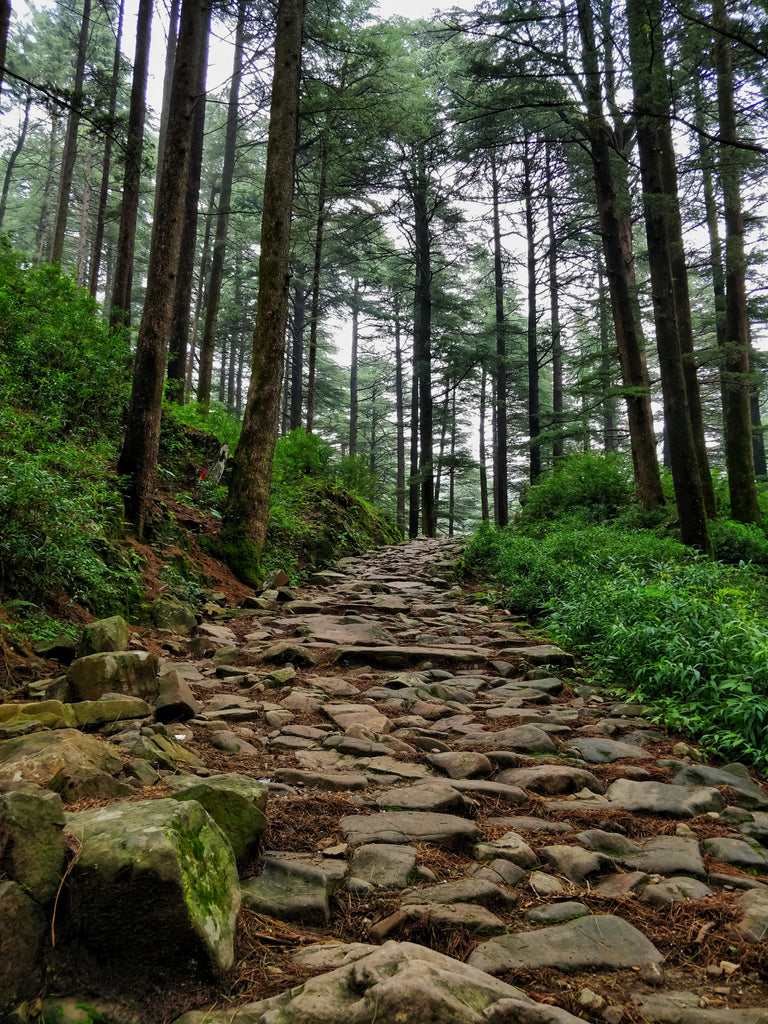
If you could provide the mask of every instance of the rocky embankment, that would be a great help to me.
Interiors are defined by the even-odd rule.
[[[768,1018],[768,790],[744,765],[706,765],[694,745],[654,729],[643,706],[623,704],[580,680],[567,653],[543,643],[506,613],[472,600],[452,579],[458,548],[451,542],[417,541],[370,554],[316,575],[301,593],[277,585],[232,610],[214,593],[199,615],[168,599],[156,606],[157,632],[131,633],[119,619],[88,626],[78,650],[48,651],[70,664],[62,674],[30,684],[28,696],[0,704],[0,1009],[13,1021],[211,1024],[390,1024],[401,1023],[567,1024],[576,1021],[681,1024],[766,1024]]]

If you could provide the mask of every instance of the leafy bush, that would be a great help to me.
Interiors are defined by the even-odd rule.
[[[127,341],[123,336],[110,333],[107,325],[98,317],[96,304],[87,292],[55,266],[30,267],[24,264],[21,254],[11,249],[7,239],[0,238],[0,402],[34,413],[45,421],[44,427],[49,433],[66,434],[76,431],[84,438],[115,436],[121,420],[128,393],[130,357]]]
[[[768,567],[768,540],[763,530],[755,524],[744,524],[731,520],[717,520],[710,523],[710,532],[715,550],[715,557],[720,561],[735,565],[744,562],[750,562],[757,566]]]
[[[730,756],[744,756],[768,766],[768,586],[762,573],[751,566],[727,567],[673,541],[642,532],[631,533],[614,526],[593,526],[578,530],[571,524],[558,524],[543,538],[524,537],[512,530],[483,529],[471,542],[465,559],[469,567],[486,570],[504,589],[509,605],[542,614],[542,621],[555,640],[582,655],[602,680],[657,706],[661,717],[671,725],[694,731],[708,745]]]
[[[517,517],[518,525],[525,526],[576,516],[586,522],[599,522],[615,517],[619,511],[629,505],[632,497],[632,480],[622,458],[614,453],[598,454],[587,452],[573,456],[560,462],[551,475],[531,486],[527,492]]]
[[[284,437],[279,438],[276,445],[273,466],[273,487],[299,482],[306,477],[320,477],[327,476],[332,454],[331,445],[315,434],[309,434],[302,428],[297,428]]]
[[[204,406],[196,402],[191,402],[181,405],[171,402],[165,401],[163,405],[163,415],[181,424],[194,427],[214,436],[220,444],[228,444],[233,453],[241,434],[241,422],[229,413],[226,406],[217,402],[211,402],[206,415],[206,410]]]

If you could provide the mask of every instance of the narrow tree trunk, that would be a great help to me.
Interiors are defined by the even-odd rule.
[[[90,219],[92,195],[93,191],[91,179],[93,172],[95,153],[95,140],[93,135],[90,140],[84,169],[80,213],[80,218],[75,262],[76,274],[78,280],[81,285],[85,286],[87,282],[88,225]]]
[[[553,443],[552,454],[555,463],[563,458],[564,453],[563,426],[563,361],[559,304],[558,249],[555,218],[554,197],[555,186],[552,168],[552,144],[547,140],[545,165],[546,171],[546,200],[547,212],[550,313],[552,344],[552,377]]]
[[[487,384],[487,373],[484,364],[481,373],[479,408],[479,464],[480,486],[481,514],[482,522],[489,522],[488,484],[487,475],[485,423],[487,398],[486,394]]]
[[[416,153],[413,196],[416,275],[414,297],[414,343],[415,361],[414,370],[418,377],[419,413],[419,471],[421,487],[421,515],[422,533],[428,537],[434,537],[436,532],[436,512],[434,498],[433,445],[433,421],[431,379],[431,313],[432,309],[431,292],[431,242],[427,207],[428,199],[428,184],[423,148],[420,144]]]
[[[108,103],[109,129],[106,134],[104,145],[95,230],[91,252],[90,269],[88,286],[91,295],[95,298],[98,292],[99,274],[101,263],[107,205],[109,196],[109,187],[111,167],[111,157],[117,96],[120,74],[121,48],[125,4],[123,0],[119,0],[115,45]]]
[[[51,263],[60,263],[63,255],[67,221],[74,168],[77,150],[77,144],[85,69],[86,53],[90,27],[91,0],[83,0],[82,18],[75,64],[75,71],[72,102],[69,112],[63,152],[57,206],[54,224],[51,258]]]
[[[197,396],[197,401],[206,408],[210,400],[211,374],[225,265],[225,259],[236,156],[236,146],[239,122],[239,96],[242,73],[246,7],[246,0],[239,0],[232,73],[230,84],[219,206],[207,296],[205,318],[200,349],[200,365]]]
[[[320,310],[320,297],[324,231],[326,217],[327,175],[328,154],[324,139],[321,138],[320,169],[320,177],[318,193],[313,266],[311,310],[310,315],[310,334],[308,350],[308,364],[306,426],[307,432],[311,433],[314,425],[315,388],[317,356],[317,345]]]
[[[110,308],[110,325],[113,330],[130,325],[134,253],[139,200],[144,126],[146,111],[146,93],[151,32],[152,0],[140,0],[138,12],[133,76],[126,144],[121,213],[118,233],[117,252]]]
[[[675,236],[675,210],[678,197],[670,191],[669,175],[664,163],[670,159],[671,135],[669,131],[668,89],[658,0],[626,0],[628,24],[646,230],[665,418],[675,494],[683,542],[711,552],[700,466],[692,428],[680,336],[684,326],[679,322],[672,259],[680,239]]]
[[[753,450],[753,455],[756,478],[763,480],[768,476],[768,467],[766,461],[766,451],[764,431],[761,419],[761,409],[760,394],[754,389],[750,397]]]
[[[419,383],[416,367],[417,355],[415,333],[414,338],[412,365],[411,400],[410,444],[409,455],[409,467],[410,471],[408,495],[409,501],[409,538],[413,539],[419,535],[420,509],[419,463],[418,455],[419,451],[419,397],[418,393]]]
[[[403,363],[401,337],[402,330],[399,303],[399,296],[395,295],[394,300],[395,362],[395,402],[396,424],[396,524],[399,535],[404,537],[405,527],[405,447],[403,369]]]
[[[587,118],[584,129],[590,146],[605,266],[610,290],[612,313],[626,402],[635,480],[640,501],[646,510],[665,504],[656,450],[656,442],[639,308],[635,291],[635,278],[628,190],[616,171],[609,144],[612,132],[603,113],[600,76],[590,0],[576,0],[584,71],[584,88]]]
[[[617,451],[615,402],[612,393],[615,358],[615,352],[611,350],[609,325],[610,311],[603,268],[600,264],[598,269],[600,355],[602,375],[606,392],[601,404],[603,417],[603,447],[606,452]]]
[[[49,234],[49,225],[51,200],[53,191],[58,143],[57,137],[58,119],[54,112],[51,116],[51,127],[48,154],[48,161],[46,177],[35,239],[35,250],[41,262],[49,262],[51,245],[52,240]]]
[[[504,308],[504,291],[498,171],[495,152],[492,148],[490,156],[492,194],[494,270],[494,297],[496,352],[496,360],[494,378],[494,433],[493,456],[494,513],[496,526],[506,526],[508,522],[507,383],[506,323]]]
[[[162,397],[167,349],[183,226],[185,193],[195,111],[198,100],[199,63],[205,50],[204,39],[211,8],[200,0],[183,0],[179,38],[176,56],[166,147],[160,183],[161,199],[152,232],[144,309],[139,328],[126,435],[118,466],[118,474],[130,478],[126,498],[126,512],[141,539],[149,522],[157,472]]]
[[[167,391],[168,399],[182,404],[185,399],[186,370],[188,359],[190,316],[194,283],[194,272],[197,250],[197,232],[199,197],[201,183],[206,109],[206,80],[208,59],[210,15],[209,11],[200,63],[198,67],[197,98],[194,115],[184,203],[184,220],[182,232],[182,242],[176,279],[173,310],[169,341],[168,386]]]
[[[724,400],[725,422],[725,449],[731,512],[732,518],[745,523],[761,523],[761,516],[756,485],[751,430],[749,363],[749,335],[746,288],[746,261],[744,247],[744,220],[742,211],[738,138],[734,100],[734,80],[726,11],[723,0],[714,0],[714,22],[717,32],[714,51],[717,80],[718,106],[720,129],[720,180],[723,193],[726,234],[725,270],[726,295],[725,346],[721,377]]]
[[[159,185],[168,123],[175,57],[178,38],[180,0],[170,0],[168,35],[166,45],[160,120],[158,134],[153,220],[157,214],[157,209],[160,199]]]
[[[536,264],[535,237],[531,172],[532,164],[528,138],[526,136],[523,157],[524,180],[523,191],[525,211],[527,258],[527,306],[528,312],[527,331],[528,379],[528,419],[530,446],[529,473],[530,482],[534,483],[541,474],[540,421],[539,369],[538,362],[536,299]]]
[[[298,118],[302,34],[304,11],[304,0],[279,0],[275,41],[275,65],[271,103],[262,220],[258,295],[251,378],[241,436],[234,456],[232,480],[222,530],[222,538],[233,569],[247,582],[256,582],[266,537],[273,455],[276,442],[288,312],[290,228],[293,199]]]
[[[289,427],[291,431],[301,427],[303,402],[303,371],[304,333],[306,321],[306,284],[305,280],[306,268],[303,264],[298,264],[296,271],[296,275],[294,279],[294,300],[291,357],[291,385]]]
[[[448,530],[449,537],[454,536],[455,500],[456,447],[457,422],[456,421],[456,388],[455,384],[452,390],[451,411],[451,437],[449,475]]]
[[[10,0],[0,0],[0,89],[1,91],[4,79],[4,70],[6,61],[7,41],[9,33],[11,12],[11,4]]]
[[[358,452],[358,425],[359,409],[358,376],[359,319],[360,311],[360,286],[359,279],[355,277],[351,302],[352,321],[351,328],[352,335],[351,341],[350,390],[349,437],[349,456],[356,456]]]
[[[15,146],[8,156],[0,200],[0,229],[1,231],[6,210],[9,191],[15,165],[19,155],[23,148],[28,131],[32,98],[30,89],[28,87],[26,97],[22,127]]]
[[[202,252],[198,269],[197,284],[194,313],[191,333],[186,360],[184,395],[180,401],[185,401],[192,391],[192,386],[195,364],[197,340],[202,311],[204,305],[210,250],[211,227],[214,207],[218,190],[218,182],[213,182],[205,223],[205,227]],[[172,371],[176,375],[176,366]]]

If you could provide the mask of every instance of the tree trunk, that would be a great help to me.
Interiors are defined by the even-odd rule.
[[[416,370],[416,342],[414,337],[412,364],[411,399],[410,443],[409,454],[409,467],[410,471],[408,492],[409,504],[409,538],[413,539],[419,535],[420,509],[419,464],[419,452],[419,397],[418,393],[419,385],[418,376]]]
[[[487,374],[485,366],[482,366],[481,373],[479,408],[479,468],[480,484],[481,518],[484,523],[489,521],[489,509],[486,452],[486,440],[485,433]]]
[[[673,158],[669,125],[668,89],[658,0],[627,0],[626,4],[646,229],[655,321],[665,418],[674,487],[683,542],[711,553],[700,465],[692,427],[680,336],[684,326],[679,320],[673,268],[674,250],[682,242],[675,232],[676,212],[679,219],[676,193],[672,193],[667,164]]]
[[[563,427],[563,361],[559,305],[558,249],[555,218],[554,195],[555,186],[552,169],[552,144],[547,140],[545,165],[546,171],[546,195],[548,242],[548,257],[551,333],[552,339],[552,390],[553,430],[552,455],[555,463],[562,459],[564,454]]]
[[[198,68],[197,99],[194,114],[184,202],[184,221],[182,231],[182,241],[175,287],[174,303],[169,340],[170,355],[167,375],[168,381],[167,396],[172,401],[183,403],[185,399],[186,372],[188,359],[190,316],[194,283],[194,272],[197,250],[197,227],[200,186],[201,182],[206,109],[206,82],[210,17],[210,10],[203,43],[203,50]]]
[[[603,113],[600,76],[590,0],[577,0],[577,6],[585,81],[584,86],[587,120],[584,129],[590,146],[603,250],[611,300],[612,313],[626,402],[635,480],[641,505],[647,510],[665,504],[656,450],[656,442],[639,308],[635,291],[635,278],[628,190],[616,172],[609,144],[613,133]]]
[[[125,441],[118,463],[118,474],[129,478],[126,500],[126,512],[141,539],[149,522],[157,473],[162,397],[168,337],[170,329],[184,218],[184,203],[195,112],[198,102],[199,65],[205,50],[204,41],[211,8],[200,0],[183,0],[180,30],[175,63],[166,146],[160,183],[161,197],[152,233],[144,308],[139,328]]]
[[[358,453],[358,428],[359,406],[358,381],[358,352],[359,342],[360,288],[359,279],[355,277],[351,305],[352,318],[351,329],[350,401],[349,426],[349,455],[355,457]]]
[[[306,319],[306,284],[305,280],[306,268],[303,264],[299,264],[296,269],[296,275],[293,283],[294,287],[294,297],[291,360],[291,381],[289,427],[291,431],[300,427],[302,422],[303,394],[303,368],[304,334]]]
[[[85,287],[87,280],[88,226],[90,218],[92,191],[92,179],[95,155],[95,138],[91,136],[84,168],[79,227],[75,263],[77,281]]]
[[[493,459],[494,515],[496,525],[504,527],[508,524],[507,380],[506,325],[504,307],[504,292],[498,173],[495,150],[491,149],[490,157],[492,196],[494,269],[494,296],[496,351],[493,416],[494,430]],[[484,457],[481,452],[481,464]]]
[[[1,91],[4,79],[4,71],[6,62],[7,42],[9,33],[11,13],[11,4],[10,0],[0,0],[0,89]]]
[[[77,48],[72,103],[70,108],[65,136],[56,213],[55,217],[51,255],[51,263],[58,263],[62,260],[73,175],[77,149],[77,144],[85,69],[86,53],[90,27],[91,0],[83,0],[82,19]]]
[[[112,137],[112,126],[114,122],[120,73],[121,47],[124,16],[124,0],[119,0],[115,47],[108,103],[108,113],[111,129],[107,132],[104,144],[100,185],[95,228],[91,254],[89,281],[88,285],[90,294],[95,298],[98,292],[99,272],[101,263],[111,167]]]
[[[241,436],[234,456],[232,480],[222,530],[223,545],[233,569],[247,582],[256,583],[266,538],[273,456],[276,442],[288,312],[290,232],[294,185],[304,0],[279,0],[275,41],[275,65],[271,103],[263,206],[256,323],[254,333],[252,372]]]
[[[317,355],[317,343],[319,324],[321,279],[324,231],[326,217],[327,175],[328,154],[324,139],[321,138],[320,172],[313,266],[311,311],[310,316],[310,334],[308,350],[308,365],[306,427],[308,433],[312,433],[314,422],[315,386]]]
[[[51,116],[51,128],[49,146],[47,171],[35,240],[35,250],[41,262],[49,262],[51,241],[49,234],[49,214],[54,183],[57,149],[57,137],[58,119],[55,112]]]
[[[760,394],[754,389],[750,397],[753,450],[753,455],[756,478],[763,480],[768,476],[768,467],[766,461],[766,451],[763,427],[761,420],[761,409]]]
[[[157,162],[155,178],[155,187],[153,221],[156,216],[160,195],[158,186],[160,178],[167,131],[176,49],[178,40],[179,18],[179,10],[180,0],[171,0],[170,4],[168,34],[166,46],[162,97],[157,149]]]
[[[428,182],[422,145],[418,146],[414,167],[414,187],[413,191],[415,254],[414,326],[414,371],[418,378],[419,412],[419,473],[421,488],[421,524],[423,536],[434,537],[436,533],[436,513],[434,497],[433,447],[433,420],[431,378],[431,244],[428,213]]]
[[[7,200],[16,162],[23,148],[28,131],[31,105],[32,101],[31,91],[28,86],[25,103],[24,114],[21,130],[15,146],[8,156],[0,200],[0,229],[1,231],[7,205]]]
[[[524,180],[523,185],[527,249],[527,306],[528,312],[527,331],[528,381],[528,419],[530,446],[529,475],[530,482],[534,483],[541,474],[540,421],[539,369],[538,362],[536,302],[536,260],[531,169],[532,165],[531,155],[529,151],[529,137],[526,135],[523,157]]]
[[[197,394],[198,403],[207,408],[210,400],[211,378],[218,316],[220,305],[231,203],[232,188],[236,157],[236,146],[239,123],[239,95],[242,73],[246,7],[246,0],[239,0],[232,73],[230,84],[219,205],[208,289],[204,324],[200,350],[200,364]]]
[[[402,330],[399,303],[399,297],[396,293],[394,300],[395,364],[395,402],[396,424],[396,524],[399,535],[404,537],[405,525],[405,445],[404,414],[403,365],[401,336]]]
[[[451,438],[449,472],[448,533],[449,537],[454,537],[455,495],[456,445],[456,435],[457,431],[456,416],[456,389],[455,384],[452,390],[451,411]]]
[[[749,335],[746,288],[746,261],[744,247],[744,220],[742,211],[738,138],[734,100],[734,80],[726,11],[723,0],[715,0],[713,10],[716,35],[714,51],[717,80],[718,107],[720,128],[720,180],[723,193],[726,234],[725,269],[726,298],[725,343],[721,376],[725,417],[725,449],[731,512],[731,517],[737,521],[761,523],[761,516],[756,485],[751,430],[749,363]]]
[[[126,144],[121,213],[118,234],[117,251],[110,310],[110,325],[113,330],[130,325],[134,253],[139,200],[144,126],[146,111],[146,93],[151,32],[152,0],[140,0],[138,12],[133,76]]]
[[[618,447],[616,433],[616,416],[615,401],[612,393],[613,381],[613,368],[615,364],[615,351],[611,351],[609,324],[610,312],[603,267],[599,265],[598,273],[600,349],[600,355],[603,380],[606,393],[601,403],[603,418],[603,447],[606,452],[616,451]]]
[[[195,365],[196,347],[200,321],[205,299],[205,292],[209,262],[211,226],[214,206],[218,189],[218,183],[214,182],[212,186],[208,209],[205,219],[205,227],[202,252],[199,265],[197,279],[197,288],[191,336],[186,359],[184,393],[180,401],[185,401],[192,391],[192,384]],[[174,366],[174,374],[177,372]]]

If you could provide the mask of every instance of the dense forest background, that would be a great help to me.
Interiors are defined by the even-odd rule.
[[[289,267],[290,304],[279,415],[280,434],[301,428],[322,436],[366,478],[406,532],[464,529],[484,518],[505,525],[511,500],[570,452],[631,452],[639,498],[647,510],[665,502],[659,466],[671,468],[684,540],[708,549],[707,520],[729,506],[736,520],[759,521],[755,476],[766,476],[761,407],[766,314],[763,283],[766,17],[761,4],[578,3],[484,3],[428,21],[383,20],[364,3],[311,2],[305,10]],[[116,333],[134,343],[148,294],[155,308],[150,242],[169,191],[182,192],[179,266],[164,265],[160,294],[169,298],[166,397],[243,415],[251,371],[276,24],[272,6],[170,4],[84,3],[24,5],[8,11],[3,93],[0,228],[31,265],[57,264],[91,293]],[[198,11],[199,48],[187,56],[187,112],[172,85],[184,11]],[[157,191],[166,133],[181,116],[189,121],[189,157]],[[146,100],[149,40],[167,53],[165,87]]]

